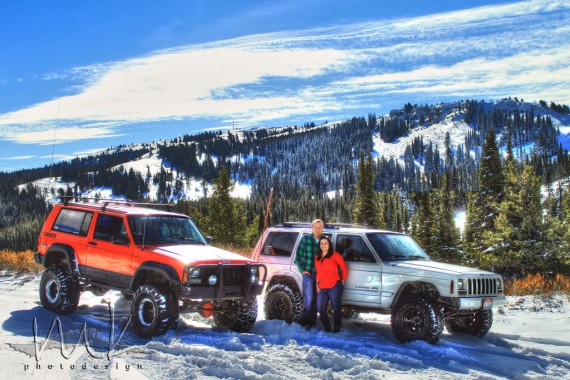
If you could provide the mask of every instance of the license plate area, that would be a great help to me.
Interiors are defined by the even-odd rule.
[[[485,310],[491,309],[493,304],[493,299],[489,298],[487,298],[483,300],[482,308]]]

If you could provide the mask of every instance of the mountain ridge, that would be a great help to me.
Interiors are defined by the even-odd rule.
[[[411,153],[407,152],[417,138],[421,153],[414,152],[413,167],[421,174],[425,174],[425,152],[430,146],[437,155],[438,164],[446,165],[440,154],[445,149],[447,134],[453,155],[458,156],[462,149],[476,161],[483,136],[478,136],[478,143],[468,148],[468,136],[489,127],[488,120],[474,119],[475,115],[491,115],[502,112],[509,121],[526,114],[525,123],[535,123],[534,119],[549,117],[556,132],[556,143],[564,150],[570,149],[570,115],[559,111],[565,111],[568,107],[555,105],[547,106],[545,102],[533,103],[507,98],[497,101],[458,101],[433,105],[412,105],[408,103],[401,109],[397,109],[378,117],[374,114],[369,114],[367,119],[354,117],[351,121],[326,122],[320,125],[308,122],[303,126],[258,127],[184,135],[174,139],[109,148],[101,154],[84,159],[80,166],[86,167],[99,161],[101,157],[110,162],[107,167],[99,166],[100,170],[128,173],[132,170],[142,178],[149,188],[138,197],[151,200],[174,201],[180,199],[195,200],[212,191],[212,184],[221,165],[230,167],[237,189],[232,195],[236,197],[245,198],[252,195],[251,187],[256,177],[249,174],[240,174],[244,167],[253,162],[258,167],[262,164],[271,166],[270,174],[286,176],[295,175],[276,168],[270,160],[276,160],[263,150],[264,145],[273,142],[283,145],[286,140],[309,133],[321,133],[327,130],[331,135],[336,129],[348,136],[368,129],[371,141],[364,141],[369,137],[363,136],[358,150],[342,148],[345,153],[348,166],[352,167],[347,184],[339,180],[318,190],[329,192],[342,190],[353,185],[359,153],[367,146],[377,160],[395,161],[395,165],[405,167]],[[68,192],[68,187],[85,196],[126,196],[126,194],[114,193],[112,184],[88,186],[72,174],[62,172],[50,179],[45,177],[19,184],[21,190],[29,183],[55,195],[54,189]],[[171,193],[166,197],[160,199],[158,182],[165,182]],[[520,144],[516,146],[528,153],[536,149],[536,140],[529,140],[530,144]],[[493,125],[500,130],[497,140],[505,142],[508,125]],[[183,152],[183,159],[177,157],[175,150]],[[192,168],[188,162],[195,162],[198,169]],[[81,175],[94,176],[94,170]],[[327,180],[323,172],[319,181]],[[314,165],[327,165],[325,161]],[[201,169],[208,174],[199,175]],[[168,178],[155,180],[162,175]],[[197,169],[198,174],[190,172]]]

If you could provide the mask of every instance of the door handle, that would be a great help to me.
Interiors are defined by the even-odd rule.
[[[96,246],[97,244],[98,243],[92,241],[88,243],[89,245]]]

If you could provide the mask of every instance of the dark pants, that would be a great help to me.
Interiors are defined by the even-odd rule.
[[[327,314],[327,306],[329,301],[331,302],[334,313],[333,319],[334,325],[333,332],[339,332],[341,328],[342,318],[341,300],[343,289],[342,281],[338,281],[332,288],[325,289],[321,289],[319,293],[317,293],[317,307],[320,317],[321,322],[325,331],[330,331],[331,329],[330,323]]]
[[[316,283],[316,279],[314,275],[302,274],[302,292],[304,297],[304,301],[303,316],[301,323],[306,326],[312,327],[316,325],[317,311]]]

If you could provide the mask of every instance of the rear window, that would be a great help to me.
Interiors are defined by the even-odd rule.
[[[54,224],[52,229],[57,231],[69,233],[81,236],[87,236],[90,224],[93,217],[93,213],[89,212],[62,208]]]
[[[298,232],[270,232],[265,240],[264,245],[262,251],[262,255],[275,256],[283,256],[290,257],[292,253],[299,234]]]

